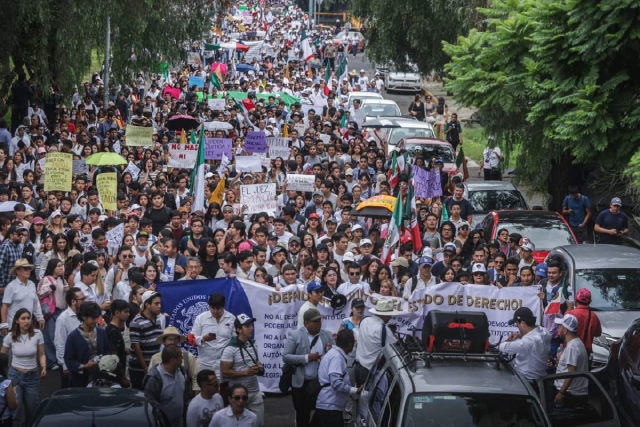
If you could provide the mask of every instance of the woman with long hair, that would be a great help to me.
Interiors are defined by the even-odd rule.
[[[50,215],[47,229],[53,234],[61,234],[65,232],[64,226],[62,222],[62,214],[60,210],[56,210]]]
[[[44,314],[45,320],[45,327],[43,331],[46,359],[47,357],[47,367],[52,370],[57,364],[56,350],[54,340],[56,320],[66,307],[65,295],[69,287],[63,277],[64,273],[64,265],[62,261],[57,259],[53,259],[48,262],[42,278],[39,283],[37,291],[41,306],[45,304],[51,304],[56,308],[49,315]]]
[[[409,114],[419,121],[425,121],[426,116],[425,103],[421,99],[421,94],[417,93],[414,97],[414,99],[411,103],[408,109]]]
[[[158,283],[160,282],[161,276],[158,267],[155,263],[151,262],[147,262],[143,267],[143,271],[145,282],[143,285],[148,290],[155,291]]]
[[[53,236],[49,233],[44,239],[37,253],[36,260],[36,276],[38,280],[42,277],[50,259],[52,258],[53,250]]]
[[[198,256],[202,262],[203,269],[201,274],[206,277],[211,278],[215,278],[217,273],[220,268],[217,257],[217,249],[215,241],[211,238],[207,237],[200,238],[200,244]]]
[[[388,266],[384,264],[380,264],[377,271],[374,279],[370,285],[371,292],[379,293],[381,286],[381,282],[386,279],[391,279],[391,271]]]
[[[55,258],[64,261],[67,259],[69,251],[67,244],[66,236],[61,233],[54,235],[53,240],[53,245],[51,258]]]
[[[446,267],[443,273],[441,274],[440,279],[443,283],[446,282],[454,282],[456,277],[456,271],[451,267]]]
[[[16,421],[16,425],[30,425],[30,419],[34,415],[39,403],[40,379],[46,377],[47,369],[43,333],[39,330],[35,330],[31,312],[25,308],[21,308],[16,313],[11,324],[10,332],[4,338],[1,353],[8,354],[11,350],[12,357],[11,366],[9,370],[9,379],[17,383],[18,406],[22,408],[24,416]]]
[[[371,284],[376,276],[379,267],[382,263],[377,259],[373,258],[362,269],[361,281],[368,284]]]
[[[326,267],[323,272],[321,278],[321,283],[324,289],[325,296],[330,298],[338,293],[337,290],[338,286],[342,283],[342,280],[339,273],[335,268],[331,267]]]
[[[72,283],[70,284],[75,285],[76,281],[75,282],[76,275],[80,275],[80,268],[84,262],[84,258],[81,253],[77,253],[67,259],[65,263],[65,276],[67,283]]]
[[[148,290],[144,286],[138,285],[133,286],[128,300],[129,304],[130,312],[129,318],[127,321],[127,327],[133,319],[136,315],[140,313],[142,304],[142,295]]]
[[[44,220],[40,217],[34,217],[32,221],[32,225],[29,230],[29,240],[37,253],[39,250],[46,237],[49,233],[46,228]]]
[[[204,216],[205,227],[206,226],[212,229],[215,229],[215,225],[218,221],[223,219],[222,210],[220,204],[216,202],[210,203]]]
[[[83,252],[84,250],[83,246],[80,243],[80,234],[81,234],[78,230],[72,229],[71,229],[67,232],[66,236],[67,240],[67,249],[68,247],[70,251],[74,249]]]

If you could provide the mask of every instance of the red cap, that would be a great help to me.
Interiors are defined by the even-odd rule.
[[[577,302],[587,305],[591,303],[592,298],[591,293],[588,288],[582,288],[577,292],[576,299]]]
[[[314,212],[309,215],[309,219],[320,219],[320,216],[316,213]]]

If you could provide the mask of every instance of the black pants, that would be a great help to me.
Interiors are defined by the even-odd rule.
[[[320,425],[323,427],[334,427],[343,425],[343,420],[342,411],[326,410],[320,409],[316,409],[316,415],[320,421]]]
[[[305,390],[309,381],[304,381],[302,388],[292,388],[292,399],[294,408],[296,412],[296,427],[320,427],[319,419],[315,415],[311,420],[311,411],[316,408],[312,408],[309,404]]]
[[[367,377],[369,373],[369,370],[365,368],[357,362],[355,364],[355,375],[356,387],[358,387],[366,382]]]
[[[483,168],[484,174],[484,181],[501,181],[502,177],[500,169],[496,168],[489,169]]]
[[[131,382],[131,388],[139,390],[143,390],[143,385],[142,387],[144,377],[145,375],[143,371],[135,371],[130,369],[129,371]]]

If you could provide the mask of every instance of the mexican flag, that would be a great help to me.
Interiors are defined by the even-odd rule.
[[[204,211],[204,200],[205,176],[204,165],[205,161],[204,140],[204,129],[201,129],[200,134],[200,138],[196,163],[191,176],[191,193],[193,198],[192,209],[192,213],[199,210]]]
[[[325,70],[324,79],[325,84],[324,85],[324,96],[328,96],[332,89],[331,74],[331,69],[330,64],[331,63],[327,62],[327,66]]]
[[[419,252],[422,248],[422,242],[419,224],[418,223],[418,213],[416,205],[415,193],[413,181],[409,185],[406,196],[405,208],[405,212],[410,219],[410,232],[412,243],[413,241],[414,252]]]
[[[397,198],[395,207],[388,228],[387,237],[384,243],[382,256],[381,260],[387,265],[390,265],[391,261],[391,248],[396,245],[395,253],[399,253],[400,230],[402,225],[403,211],[402,199],[399,195]]]
[[[399,158],[395,149],[392,155],[392,163],[390,168],[387,174],[389,183],[393,192],[399,183],[398,178],[399,174],[403,172],[405,167],[405,157],[401,155]]]
[[[564,279],[561,286],[553,297],[551,301],[547,306],[544,312],[545,316],[554,316],[560,314],[561,310],[561,305],[566,302],[569,298],[568,282]]]
[[[311,47],[310,42],[306,34],[306,31],[303,30],[301,39],[302,59],[304,61],[308,61],[312,59],[314,55]]]
[[[214,71],[211,71],[210,74],[210,80],[212,85],[219,90],[222,90],[222,88],[220,80]]]
[[[344,79],[348,79],[348,63],[347,59],[345,54],[345,56],[342,61],[337,67],[335,74],[339,86],[343,81]]]

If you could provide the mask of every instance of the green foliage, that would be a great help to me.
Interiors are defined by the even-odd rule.
[[[475,27],[479,22],[475,7],[486,6],[488,0],[352,0],[352,13],[361,20],[365,22],[367,43],[367,55],[374,63],[385,64],[390,62],[403,66],[408,62],[416,63],[422,73],[440,72],[449,59],[442,49],[442,41],[454,42],[459,35],[466,34],[469,29]]]
[[[182,59],[191,40],[199,40],[210,26],[209,13],[215,0],[144,0],[134,3],[123,0],[87,3],[81,0],[16,0],[8,3],[8,9],[2,10],[6,17],[0,49],[0,98],[6,97],[19,72],[24,72],[46,95],[51,84],[57,84],[65,95],[71,94],[73,85],[78,84],[90,67],[92,48],[104,52],[107,14],[111,17],[112,44],[112,71],[118,80],[126,82],[134,71],[150,69],[163,58],[172,61]],[[132,51],[137,55],[132,60]]]
[[[520,147],[518,174],[532,182],[537,189],[548,187],[554,197],[553,185],[565,191],[565,182],[548,182],[563,176],[568,179],[568,163],[595,164],[604,168],[622,168],[640,145],[640,105],[637,101],[640,94],[640,81],[631,78],[640,74],[640,32],[637,27],[640,16],[640,4],[633,0],[498,0],[491,3],[491,9],[481,11],[486,17],[486,31],[471,31],[468,36],[459,38],[456,44],[445,43],[444,51],[453,58],[446,68],[450,76],[447,87],[463,105],[478,107],[488,133],[495,134],[506,148]],[[564,168],[563,174],[551,170],[556,164]]]

